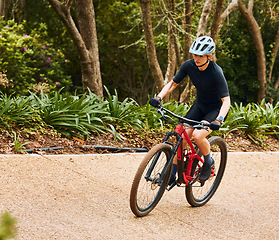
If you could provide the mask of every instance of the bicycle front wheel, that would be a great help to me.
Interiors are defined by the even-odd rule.
[[[131,188],[130,197],[130,207],[132,211],[136,216],[141,217],[146,215],[153,210],[160,200],[166,188],[167,184],[169,180],[172,167],[172,164],[169,164],[168,168],[166,169],[168,163],[171,155],[172,150],[170,145],[165,143],[160,143],[152,148],[146,155],[142,161],[137,171]],[[164,175],[162,173],[166,170]]]
[[[198,207],[204,205],[209,201],[216,191],[222,179],[226,164],[227,158],[227,149],[225,141],[220,137],[214,136],[208,139],[210,145],[210,149],[212,158],[214,161],[214,172],[208,180],[203,183],[199,181],[196,182],[192,185],[187,185],[185,190],[186,198],[189,204],[194,207]],[[202,162],[195,162],[194,160],[192,167],[192,176],[195,177],[199,173],[202,166]],[[198,150],[197,154],[201,155]]]

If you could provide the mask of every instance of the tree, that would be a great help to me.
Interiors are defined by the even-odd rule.
[[[162,72],[157,58],[155,45],[154,42],[153,32],[151,19],[150,8],[150,0],[140,0],[140,4],[142,13],[142,21],[144,32],[146,43],[146,49],[149,66],[153,75],[155,88],[157,88],[157,91],[160,92],[164,85],[164,80]]]
[[[271,80],[273,71],[279,47],[279,25],[278,28],[274,43],[274,46],[272,50],[271,59],[269,63],[268,69],[269,69],[268,81],[270,84]],[[274,83],[274,87],[275,93],[278,89],[279,85],[279,77],[278,75],[276,82]],[[272,98],[270,100],[272,103],[274,99]]]
[[[24,8],[26,3],[25,1],[27,0],[0,0],[0,18],[1,16],[4,20],[11,19],[17,19],[19,23],[20,22],[23,20],[24,16],[23,11],[24,13]]]
[[[214,12],[213,19],[210,29],[210,30],[207,34],[206,30],[208,26],[208,22],[210,14],[212,10],[213,4],[213,0],[206,0],[203,9],[200,19],[198,29],[197,36],[208,35],[209,35],[213,38],[215,42],[217,42],[220,30],[222,27],[225,20],[233,10],[237,7],[238,3],[238,0],[232,0],[225,10],[223,11],[224,4],[224,0],[217,0],[217,1]]]
[[[71,36],[79,54],[80,61],[82,74],[82,78],[83,90],[87,91],[88,88],[97,95],[102,98],[103,96],[103,91],[99,59],[99,55],[97,35],[95,19],[95,14],[93,2],[92,0],[77,0],[75,3],[77,13],[78,23],[78,27],[72,18],[71,13],[71,8],[74,0],[63,1],[63,3],[57,0],[48,0],[65,25]]]
[[[260,83],[260,87],[258,91],[258,102],[261,102],[264,97],[265,99],[266,93],[266,59],[265,55],[264,46],[261,33],[260,28],[256,20],[253,15],[253,4],[254,4],[253,0],[249,0],[248,9],[246,7],[243,2],[239,0],[238,6],[241,13],[245,19],[249,28],[254,45],[256,50],[257,64],[258,80]]]

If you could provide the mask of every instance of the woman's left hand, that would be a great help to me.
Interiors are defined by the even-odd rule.
[[[221,128],[221,123],[220,122],[215,120],[216,121],[211,122],[210,125],[210,129],[215,130],[219,130],[220,126]]]

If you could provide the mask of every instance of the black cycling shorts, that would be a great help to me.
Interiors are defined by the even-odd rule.
[[[206,121],[210,123],[215,120],[218,116],[221,106],[220,104],[212,104],[214,105],[209,104],[205,105],[199,103],[198,104],[196,100],[190,109],[187,113],[185,117],[192,120],[199,121],[205,120]],[[194,124],[188,124],[191,125],[196,125]]]

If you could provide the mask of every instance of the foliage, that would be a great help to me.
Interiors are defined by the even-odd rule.
[[[9,213],[5,213],[1,215],[0,232],[0,240],[4,240],[14,238],[16,234],[16,227],[15,225],[16,221]]]
[[[19,97],[21,96],[14,97],[8,96],[8,95],[1,92],[0,93],[0,126],[4,126],[9,128],[12,126],[29,126],[34,124],[38,121],[39,121],[37,113],[31,108],[30,103],[30,97]]]
[[[38,29],[33,29],[29,36],[27,35],[24,29],[24,24],[18,24],[13,21],[0,21],[0,71],[5,73],[10,82],[13,84],[13,88],[5,88],[4,86],[0,86],[0,90],[9,94],[16,93],[27,94],[29,89],[33,90],[33,86],[41,82],[49,85],[50,90],[54,90],[59,86],[65,86],[69,87],[71,83],[70,78],[64,71],[64,68],[68,61],[60,50],[55,48],[50,39],[48,39],[46,26],[42,23]]]
[[[133,99],[127,98],[122,102],[119,101],[117,92],[115,89],[115,95],[112,96],[109,92],[107,88],[105,87],[106,93],[107,91],[107,96],[104,102],[105,102],[106,106],[106,111],[110,115],[105,118],[108,123],[109,121],[109,128],[110,126],[112,132],[116,135],[116,131],[114,126],[120,125],[125,126],[132,126],[138,128],[142,128],[143,124],[142,123],[139,119],[140,116],[138,110],[138,106],[139,106]]]
[[[76,49],[65,27],[50,5],[48,0],[25,1],[24,9],[20,9],[20,4],[16,5],[9,4],[10,8],[6,10],[7,15],[16,20],[9,22],[0,22],[1,34],[5,32],[9,35],[8,42],[4,42],[3,36],[0,40],[0,59],[5,57],[5,66],[0,60],[0,73],[6,69],[8,78],[13,81],[15,88],[5,88],[0,85],[0,90],[9,93],[16,92],[27,93],[29,87],[36,89],[46,82],[50,89],[57,89],[56,82],[65,87],[67,91],[74,92],[78,89],[81,93],[81,76],[79,60]],[[103,83],[108,86],[108,90],[112,92],[117,89],[121,101],[129,96],[142,105],[147,101],[148,96],[157,90],[153,87],[154,81],[148,67],[145,47],[144,35],[142,31],[140,5],[139,1],[116,0],[96,0],[94,4],[99,44],[99,51]],[[223,69],[228,82],[231,96],[234,102],[246,104],[257,100],[255,93],[259,86],[257,79],[257,66],[254,47],[246,24],[239,12],[235,9],[227,19],[222,27],[218,41],[217,52],[217,62]],[[268,64],[271,58],[271,52],[278,26],[278,5],[276,0],[269,1],[258,1],[254,6],[254,15],[261,29]],[[163,1],[155,1],[151,2],[151,18],[154,29],[154,35],[157,55],[161,68],[165,72],[167,64],[167,13]],[[176,12],[173,16],[178,32],[177,32],[182,52],[183,40],[182,16],[184,4],[176,1]],[[274,89],[274,84],[279,75],[279,65],[275,63],[271,80],[267,85],[267,94],[277,102],[279,98],[279,91]],[[196,35],[199,18],[205,1],[193,1],[194,10],[192,26],[192,34]],[[51,57],[51,64],[46,64],[47,68],[41,68],[45,62],[40,58],[44,54],[46,60]],[[76,20],[74,7],[71,12]],[[6,47],[9,52],[2,52]],[[40,80],[42,74],[45,81]],[[20,78],[14,77],[20,73]],[[32,59],[29,51],[33,52]],[[209,17],[209,22],[213,20]],[[27,47],[26,52],[23,47]],[[42,49],[45,44],[46,48]]]
[[[252,103],[250,103],[245,106],[241,103],[240,104],[234,103],[234,105],[231,109],[225,122],[222,129],[226,133],[238,130],[240,130],[246,135],[254,141],[262,143],[261,140],[261,136],[268,134],[276,134],[279,138],[279,102],[274,106],[269,103],[265,103],[264,101],[259,105]]]
[[[147,100],[148,93],[152,92],[153,83],[153,79],[148,66],[145,47],[144,35],[142,31],[140,6],[138,1],[124,1],[100,0],[94,2],[95,11],[100,53],[100,59],[102,74],[102,78],[103,84],[107,86],[108,90],[112,92],[117,89],[121,101],[128,96],[130,96],[140,104],[144,104]],[[162,63],[167,61],[164,48],[161,55],[160,60]]]
[[[82,93],[82,78],[81,74],[80,63],[77,50],[65,26],[59,17],[51,6],[48,0],[30,0],[25,2],[24,18],[26,21],[24,25],[24,29],[26,30],[27,34],[31,34],[34,29],[40,29],[42,24],[45,26],[45,30],[47,34],[47,40],[51,42],[53,47],[58,50],[58,49],[64,54],[64,58],[67,60],[66,64],[63,64],[63,69],[66,74],[71,77],[71,82],[70,89],[66,89],[72,93],[77,92]],[[61,83],[62,87],[67,85],[64,85]],[[75,11],[73,9],[73,14]],[[76,19],[76,16],[73,17]]]
[[[103,100],[98,97],[89,90],[89,94],[76,95],[62,94],[61,91],[55,92],[53,96],[42,92],[38,97],[35,93],[31,95],[32,100],[31,103],[32,107],[39,113],[44,123],[56,129],[56,130],[69,137],[74,136],[85,139],[89,136],[91,132],[111,132],[117,137],[119,137],[116,132],[115,127],[121,125],[131,125],[137,127],[141,127],[141,122],[137,120],[138,111],[136,111],[137,105],[134,100],[127,98],[122,102],[118,101],[118,95],[116,91],[114,97],[108,92],[108,96]]]
[[[17,153],[25,152],[24,144],[25,145],[29,144],[28,143],[28,142],[23,143],[19,141],[19,137],[14,131],[14,151]]]
[[[109,132],[113,133],[116,137],[121,139],[117,132],[117,129],[129,129],[127,128],[150,130],[169,128],[169,124],[175,125],[176,119],[164,118],[154,110],[152,106],[148,104],[141,106],[133,99],[127,98],[122,101],[119,100],[117,90],[113,96],[106,88],[107,96],[103,99],[101,99],[89,90],[88,94],[75,95],[71,95],[67,93],[62,94],[62,90],[51,93],[44,93],[42,90],[40,94],[32,93],[28,96],[18,97],[12,97],[0,92],[0,126],[7,128],[12,130],[19,127],[40,129],[44,126],[48,126],[65,135],[70,138],[75,137],[85,139],[92,133],[102,133]],[[227,118],[221,129],[224,134],[239,130],[255,141],[260,141],[261,137],[266,134],[275,134],[279,138],[279,101],[274,105],[263,102],[259,104],[250,103],[246,105],[236,103],[232,106]],[[189,105],[171,101],[166,103],[162,103],[164,107],[177,114],[184,116],[189,109]],[[24,143],[20,143],[17,135],[14,135],[15,140],[15,144],[20,151],[23,149]]]
[[[54,128],[63,134],[69,137],[73,135],[78,137],[85,138],[89,135],[89,130],[101,131],[105,128],[102,119],[99,117],[95,117],[96,113],[100,115],[105,114],[102,110],[103,103],[98,104],[98,99],[96,95],[92,100],[92,94],[86,98],[86,93],[80,96],[76,96],[67,94],[63,96],[60,91],[55,92],[54,96],[41,92],[39,96],[32,94],[32,99],[31,103],[33,108],[37,110],[45,124]]]
[[[257,102],[257,91],[259,87],[259,83],[257,79],[257,63],[255,47],[245,21],[238,11],[233,11],[228,20],[224,23],[224,27],[222,28],[218,42],[216,54],[217,54],[217,63],[222,67],[228,83],[231,97],[234,102],[246,104],[253,102]],[[276,6],[276,4],[265,4],[263,1],[259,1],[254,6],[253,13],[260,27],[267,59],[267,64],[269,63],[271,55],[270,53],[273,46],[278,27],[278,21],[271,21],[271,15],[277,14],[275,13],[271,14],[270,11],[275,11],[269,5]],[[271,80],[267,85],[267,98],[274,98],[277,102],[279,93],[274,90],[274,84],[279,75],[279,71],[278,64],[275,64]],[[267,68],[267,77],[269,72]]]

